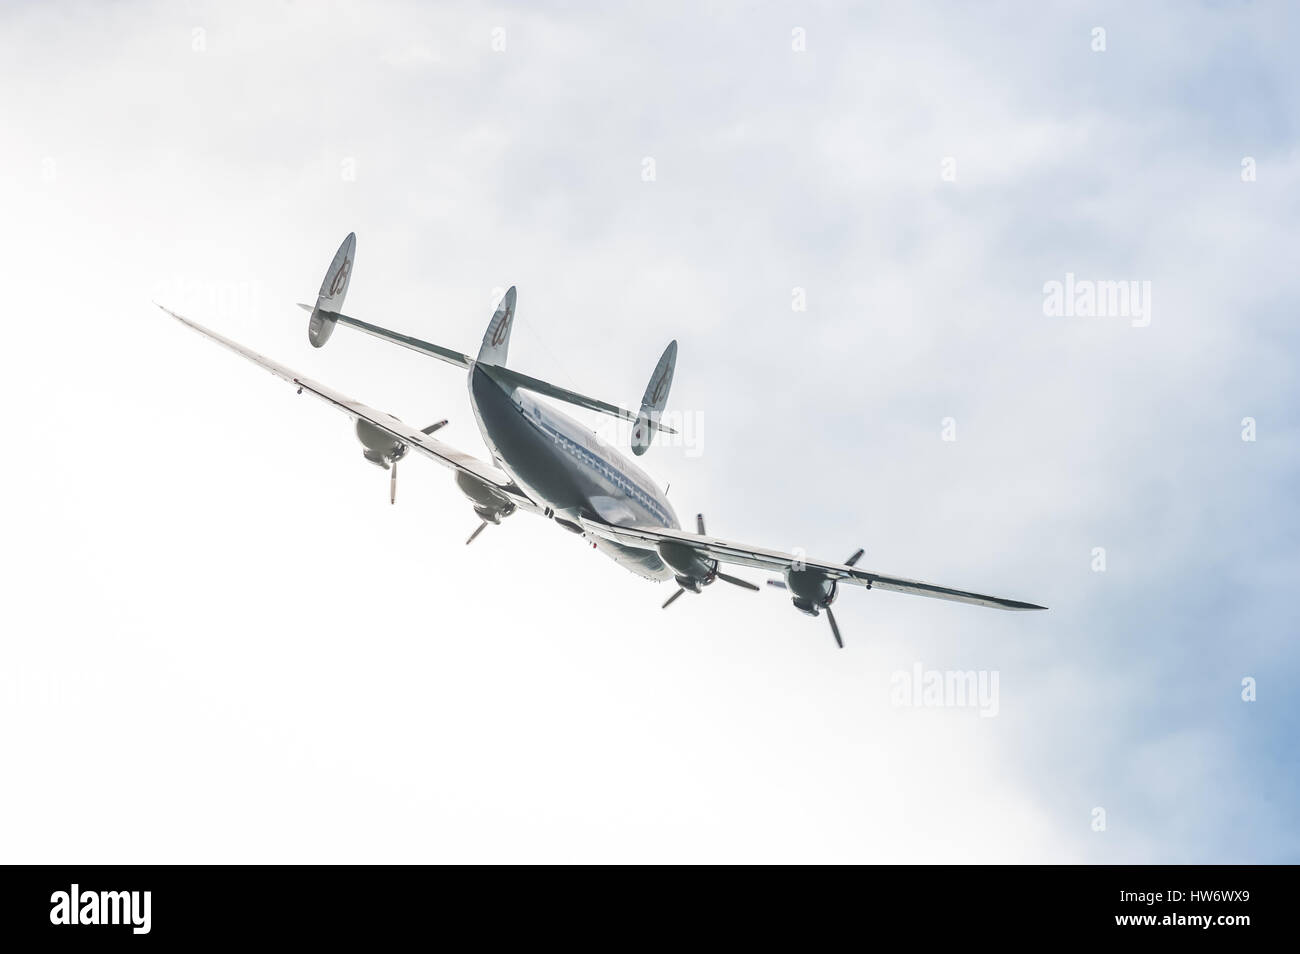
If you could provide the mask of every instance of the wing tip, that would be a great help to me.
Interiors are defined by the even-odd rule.
[[[156,300],[152,300],[152,304],[169,316],[179,321],[186,321],[183,317],[173,310],[155,299]]]

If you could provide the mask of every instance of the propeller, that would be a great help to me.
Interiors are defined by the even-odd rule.
[[[718,579],[739,587],[754,591],[759,591],[760,587],[750,581],[718,571],[716,561],[713,561],[713,568],[711,574],[705,579],[699,580],[694,592],[700,592],[701,588]],[[665,609],[685,592],[687,588],[679,586],[678,590],[663,603],[661,608]],[[702,513],[696,516],[697,533],[701,536],[706,536],[705,520]]]
[[[406,452],[407,448],[405,444],[397,443],[394,448],[391,456],[387,458],[390,468],[390,504],[395,504],[397,480],[397,463]],[[444,419],[420,429],[426,435],[430,435],[448,424],[448,420]]]
[[[472,533],[466,541],[466,545],[471,544],[488,525],[488,521],[483,520],[477,528]]]
[[[811,600],[799,589],[795,589],[794,598],[796,608],[811,615],[817,615],[817,609],[824,609],[834,638],[839,648],[844,648],[842,635],[830,604],[836,596],[834,585],[822,596]],[[771,578],[766,581],[767,585],[777,589],[789,591],[791,586],[785,579]],[[844,566],[854,567],[864,554],[864,548],[859,548],[844,561]],[[827,580],[823,579],[822,586]]]
[[[834,638],[839,648],[844,649],[844,644],[840,630],[834,615],[829,600],[824,606],[829,624]],[[864,548],[858,548],[849,558],[845,560],[845,565],[853,567],[865,553]],[[834,595],[832,592],[832,600]]]
[[[836,620],[829,604],[825,606],[826,614],[834,637],[839,648],[844,649],[844,644]]]
[[[839,648],[843,649],[844,645],[838,625],[829,602],[825,607],[828,620],[834,637]],[[845,560],[845,565],[853,567],[865,553],[864,548],[858,548],[849,558]]]
[[[757,591],[761,588],[749,581],[733,576],[715,570],[714,576],[731,584],[755,591]],[[704,515],[700,512],[697,516],[697,533],[702,536],[706,535]]]
[[[761,588],[752,582],[720,572],[716,572],[716,578],[727,582],[733,585],[739,586],[753,591],[757,591]]]

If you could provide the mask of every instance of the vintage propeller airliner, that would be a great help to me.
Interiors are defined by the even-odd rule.
[[[466,542],[472,542],[485,527],[521,510],[538,514],[579,535],[632,572],[655,581],[675,580],[678,588],[663,604],[665,608],[685,592],[699,593],[717,579],[756,591],[756,584],[722,572],[719,564],[733,564],[781,574],[768,584],[788,591],[796,609],[815,617],[824,609],[837,645],[844,646],[831,606],[842,583],[1009,610],[1038,610],[1046,607],[858,569],[861,548],[839,564],[708,537],[702,514],[696,517],[696,532],[683,531],[665,493],[642,470],[584,426],[533,395],[550,398],[631,421],[633,454],[644,455],[656,431],[676,433],[661,422],[675,368],[677,344],[671,341],[656,365],[637,413],[545,382],[507,367],[507,355],[517,299],[514,286],[506,292],[489,323],[475,357],[356,319],[341,313],[355,262],[356,234],[349,234],[332,260],[314,305],[299,305],[310,313],[307,338],[314,347],[323,347],[339,323],[466,370],[470,403],[492,462],[463,453],[432,437],[446,420],[418,429],[351,399],[160,305],[176,320],[352,416],[365,459],[391,471],[390,500],[395,500],[397,464],[412,448],[453,470],[458,487],[470,500],[481,522]]]

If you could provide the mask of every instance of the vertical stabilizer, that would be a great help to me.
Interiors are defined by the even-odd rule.
[[[509,341],[515,314],[517,295],[516,288],[512,285],[507,291],[495,311],[484,335],[477,359],[479,363],[504,367],[507,361]]]
[[[658,428],[659,421],[666,405],[674,374],[677,351],[677,342],[673,339],[663,353],[656,366],[644,393],[642,405],[632,432],[631,445],[633,452],[638,456],[643,455],[650,445],[654,430]]]
[[[355,233],[349,233],[336,252],[322,284],[309,321],[309,341],[316,349],[321,347],[329,340],[337,320],[327,316],[341,311],[350,281],[355,255],[356,240]]]

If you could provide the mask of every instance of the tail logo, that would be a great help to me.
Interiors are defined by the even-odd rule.
[[[346,258],[339,270],[336,274],[329,288],[328,296],[332,297],[338,294],[346,285],[348,276],[350,272],[351,261]]]
[[[650,403],[657,405],[661,398],[667,374],[665,374],[657,381]]]
[[[503,315],[497,327],[494,331],[490,342],[493,347],[499,347],[506,339],[511,317],[511,312],[508,308]]]

